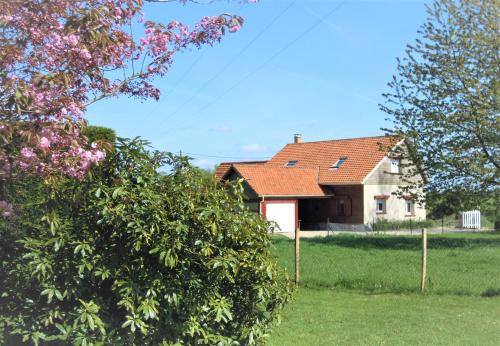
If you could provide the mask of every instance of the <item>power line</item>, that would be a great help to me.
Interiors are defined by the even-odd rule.
[[[167,92],[160,100],[153,109],[144,116],[143,115],[142,121],[138,124],[137,129],[141,128],[148,119],[150,115],[157,111],[160,106],[167,96],[171,94],[182,81],[188,76],[191,71],[198,63],[205,54],[209,48],[205,48],[200,55],[188,68],[184,73],[176,82],[170,89],[170,92],[167,91]],[[245,2],[235,11],[238,12],[242,10],[246,4],[246,2]]]
[[[233,159],[250,160],[264,160],[268,158],[260,157],[245,157],[225,156],[212,155],[204,154],[200,154],[185,152],[182,153],[185,154],[189,156],[206,157],[211,158]]]
[[[163,101],[165,101],[166,97],[172,93],[175,89],[187,76],[191,71],[197,64],[205,54],[208,48],[205,48],[200,55],[188,68],[185,72],[176,82],[170,89],[170,91],[167,91],[158,102],[152,110],[142,117],[142,121],[137,125],[137,129],[141,128],[148,119],[150,115],[151,115],[158,110],[161,105]]]
[[[242,83],[249,78],[261,70],[269,63],[289,48],[298,41],[308,34],[327,19],[330,16],[340,8],[343,4],[348,1],[344,0],[335,7],[324,16],[318,19],[315,23],[292,40],[284,46],[274,54],[255,69],[246,75],[224,91],[221,94],[204,106],[198,109],[195,113],[198,114],[200,113],[214,104],[218,101],[224,96]],[[172,129],[163,134],[169,134]]]
[[[250,46],[254,43],[281,17],[295,4],[297,0],[294,0],[287,6],[262,29],[246,46],[225,65],[219,72],[214,75],[199,88],[197,90],[192,96],[179,106],[176,110],[164,117],[160,123],[155,126],[162,126],[165,122],[167,120],[178,113],[180,111],[187,105],[191,103],[198,95],[202,91],[215,80],[223,73],[240,57],[247,51]]]

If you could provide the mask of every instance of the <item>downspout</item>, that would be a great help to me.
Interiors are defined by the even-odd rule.
[[[262,216],[262,204],[265,200],[265,195],[263,195],[262,198],[262,200],[260,204],[259,205],[259,216]]]

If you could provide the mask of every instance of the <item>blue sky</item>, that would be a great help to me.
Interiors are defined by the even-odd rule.
[[[146,19],[165,22],[175,19],[192,24],[204,16],[225,13],[236,13],[245,17],[245,25],[238,33],[225,36],[220,44],[177,54],[167,77],[156,81],[162,92],[160,101],[142,101],[127,98],[109,99],[88,108],[87,117],[91,124],[111,127],[122,137],[141,136],[150,141],[154,148],[168,151],[188,153],[200,167],[209,168],[220,162],[269,158],[286,144],[292,142],[294,133],[301,133],[305,141],[309,141],[378,135],[383,133],[380,128],[388,125],[385,114],[377,107],[383,101],[381,94],[387,90],[387,83],[396,70],[396,57],[404,55],[405,44],[414,42],[418,28],[426,18],[424,1],[355,1],[325,0],[319,1],[297,0],[262,0],[257,4],[219,1],[209,5],[197,4],[146,4],[145,9]]]

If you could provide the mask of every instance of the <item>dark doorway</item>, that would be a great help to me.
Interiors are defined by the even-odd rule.
[[[330,221],[334,214],[335,208],[334,200],[330,198],[317,198],[313,199],[299,199],[299,215],[298,215],[301,225],[301,229],[306,230],[315,230],[326,229],[326,224]]]

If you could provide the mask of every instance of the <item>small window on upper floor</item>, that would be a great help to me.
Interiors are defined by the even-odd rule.
[[[406,200],[405,203],[405,215],[410,216],[414,215],[414,204],[412,200]]]
[[[288,161],[285,165],[285,167],[293,167],[297,165],[298,161],[299,160],[292,160]]]
[[[347,157],[343,156],[345,157],[340,157],[331,167],[330,165],[330,169],[335,169],[333,170],[340,168],[340,167],[347,159]]]
[[[398,159],[391,159],[390,162],[390,167],[391,165],[390,172],[391,173],[400,173],[400,160]]]

